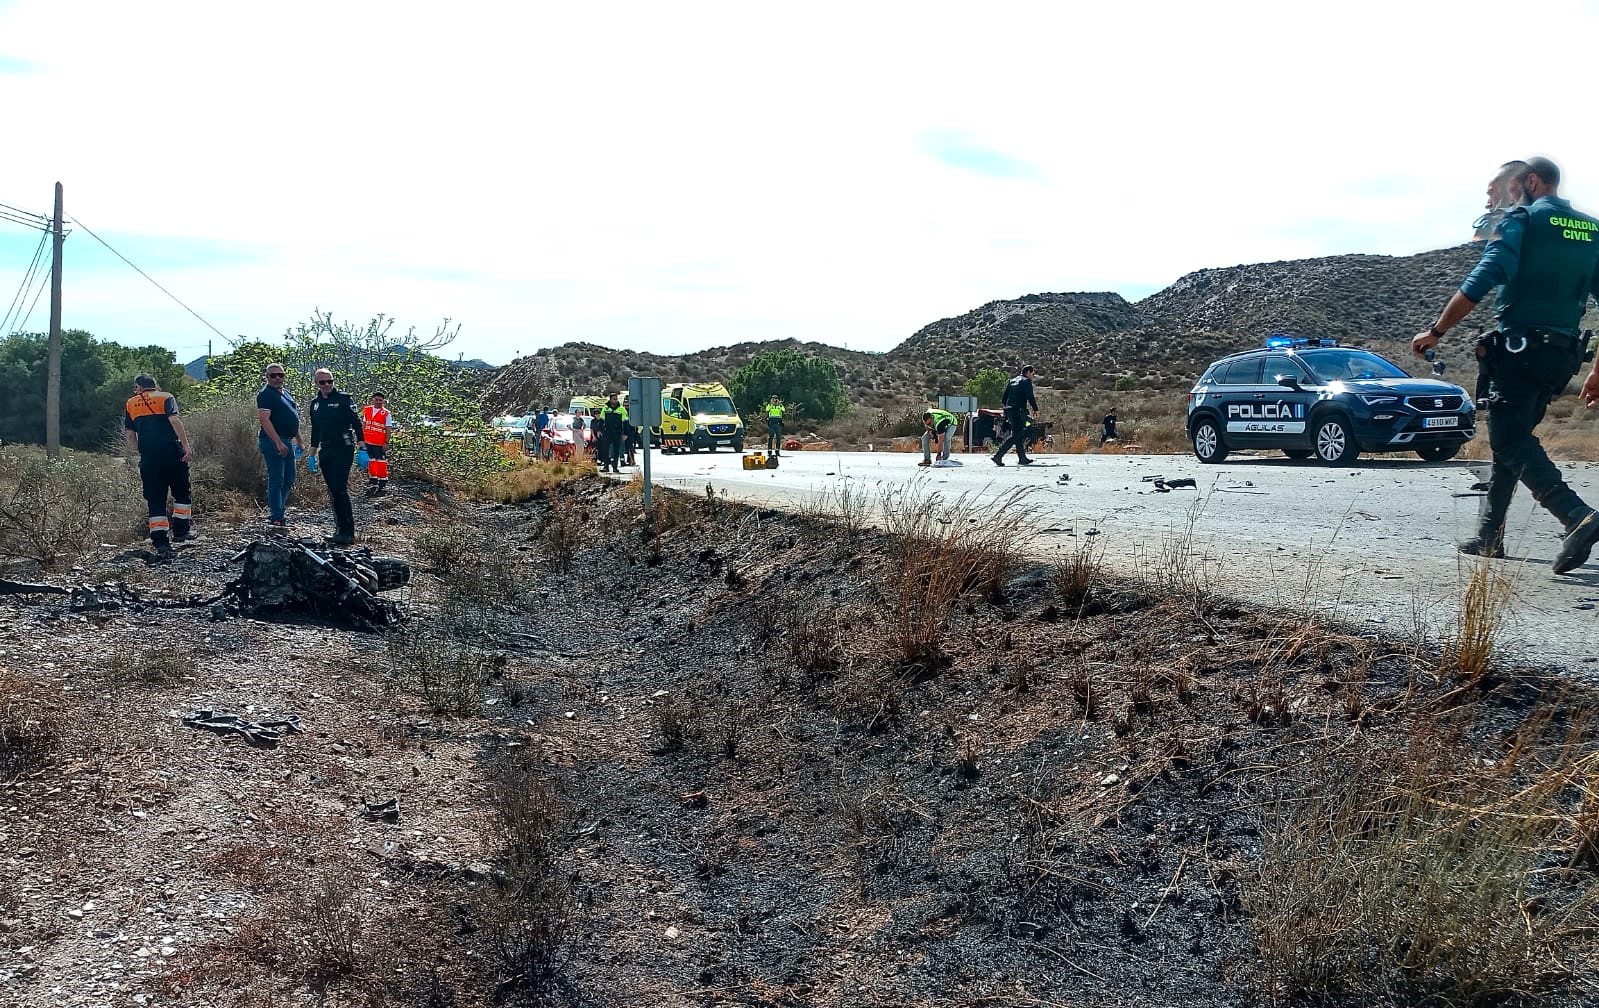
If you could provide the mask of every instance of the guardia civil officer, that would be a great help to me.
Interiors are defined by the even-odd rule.
[[[1008,434],[995,454],[991,457],[995,465],[1004,466],[1003,458],[1011,446],[1015,445],[1019,465],[1030,465],[1034,462],[1026,456],[1028,417],[1037,415],[1037,406],[1032,379],[1036,369],[1032,365],[1022,368],[1021,373],[1011,378],[1004,389],[1002,404],[1009,427]]]
[[[315,373],[316,393],[309,406],[311,414],[311,457],[316,460],[326,484],[337,530],[328,541],[335,545],[350,545],[356,540],[353,509],[348,489],[348,480],[358,446],[364,446],[362,414],[350,394],[335,390],[333,375],[328,369],[320,369]]]
[[[128,451],[138,450],[141,486],[148,506],[148,533],[157,555],[163,558],[172,556],[172,540],[181,542],[192,538],[192,503],[189,464],[192,454],[187,434],[179,415],[175,397],[159,389],[156,380],[150,375],[141,373],[134,378],[134,394],[126,402],[124,416],[125,441]],[[169,520],[167,504],[169,490],[173,501]]]
[[[777,395],[772,395],[764,408],[767,419],[767,427],[768,431],[767,446],[768,451],[775,455],[779,455],[781,450],[783,437],[783,420],[785,412],[785,405]]]
[[[1533,432],[1552,401],[1580,370],[1585,346],[1578,329],[1590,295],[1599,297],[1599,221],[1578,211],[1558,195],[1559,169],[1547,158],[1530,158],[1520,180],[1526,205],[1508,210],[1479,262],[1432,326],[1412,339],[1413,351],[1421,356],[1496,287],[1500,288],[1495,307],[1497,325],[1484,346],[1493,414],[1489,425],[1493,464],[1478,534],[1458,547],[1467,555],[1503,556],[1504,524],[1517,481],[1526,485],[1540,504],[1562,522],[1566,533],[1552,568],[1561,575],[1585,563],[1599,534],[1599,517],[1567,484]]]
[[[921,438],[923,458],[918,466],[957,467],[963,464],[958,461],[950,458],[953,439],[959,423],[958,418],[952,413],[939,409],[932,409],[925,412],[922,416],[924,428]],[[935,441],[939,446],[938,461],[934,463],[931,452]]]
[[[623,451],[623,446],[629,419],[626,407],[620,404],[618,394],[612,393],[600,411],[593,427],[601,439],[599,453],[600,471],[618,473]]]

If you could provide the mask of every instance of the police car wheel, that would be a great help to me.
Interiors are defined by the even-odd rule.
[[[1462,446],[1461,442],[1453,442],[1444,444],[1427,446],[1416,449],[1416,453],[1422,460],[1430,462],[1439,462],[1451,460],[1458,454]]]
[[[1340,417],[1335,416],[1323,420],[1316,426],[1315,441],[1315,452],[1320,461],[1329,465],[1341,465],[1351,463],[1359,454],[1359,446],[1354,440],[1346,422]]]
[[[1285,456],[1294,461],[1302,461],[1308,459],[1314,454],[1311,450],[1301,449],[1284,449],[1283,452]]]
[[[1213,421],[1207,419],[1199,422],[1193,430],[1192,439],[1195,456],[1203,463],[1212,464],[1223,462],[1229,452],[1223,440],[1219,429]]]

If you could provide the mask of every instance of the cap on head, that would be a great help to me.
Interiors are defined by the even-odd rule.
[[[146,373],[140,373],[133,379],[136,386],[142,389],[152,390],[157,388],[157,383],[154,377]]]

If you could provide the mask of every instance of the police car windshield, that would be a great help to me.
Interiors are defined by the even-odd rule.
[[[1392,379],[1409,377],[1406,373],[1382,357],[1366,351],[1347,348],[1317,350],[1299,354],[1299,358],[1319,380],[1325,382],[1373,379]]]

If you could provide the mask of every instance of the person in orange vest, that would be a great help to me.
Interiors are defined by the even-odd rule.
[[[386,392],[378,391],[373,393],[367,406],[362,408],[362,420],[363,436],[369,458],[368,471],[369,476],[368,491],[376,495],[384,494],[389,473],[386,458],[387,437],[393,426],[392,415],[386,406]]]
[[[196,538],[191,527],[192,505],[189,463],[193,456],[187,433],[179,416],[175,397],[160,389],[152,376],[142,373],[134,378],[134,394],[126,402],[123,421],[127,451],[137,451],[143,492],[148,505],[148,532],[158,560],[173,557],[172,540],[180,542]],[[173,503],[169,520],[167,505],[169,489]]]

